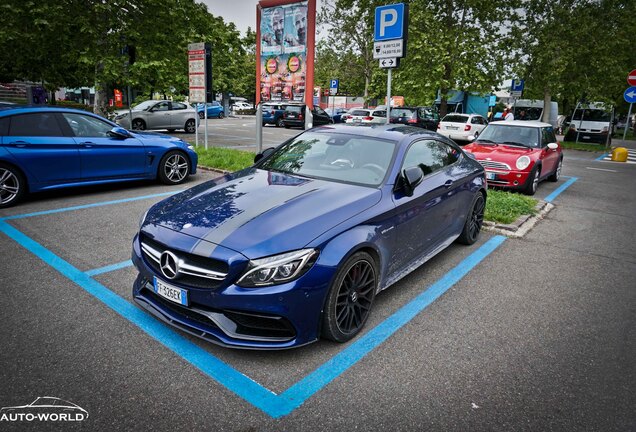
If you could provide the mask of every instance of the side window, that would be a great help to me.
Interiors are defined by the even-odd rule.
[[[96,118],[86,115],[71,113],[63,113],[63,116],[76,137],[109,137],[109,132],[113,127],[109,124]]]
[[[55,114],[51,112],[45,112],[41,113],[18,115],[11,117],[11,121],[8,136],[35,136],[58,137],[63,136],[63,133],[55,117]]]
[[[185,104],[177,102],[172,102],[172,110],[183,110],[187,108]]]
[[[415,166],[420,166],[426,175],[436,171],[455,162],[459,154],[455,149],[441,142],[433,140],[418,141],[411,145],[406,154],[402,165],[402,169],[409,168]]]
[[[161,102],[157,104],[152,108],[152,111],[167,111],[169,110],[169,106],[168,102]]]
[[[542,128],[541,131],[541,146],[546,148],[547,144],[548,144],[552,142],[556,142],[556,140],[552,141],[550,136],[554,134],[553,133],[551,134],[549,130],[549,128]]]
[[[328,115],[325,111],[318,107],[317,108],[316,106],[315,111],[320,115],[328,116]]]
[[[8,134],[9,126],[9,117],[2,117],[4,118],[0,118],[0,136],[5,136]]]

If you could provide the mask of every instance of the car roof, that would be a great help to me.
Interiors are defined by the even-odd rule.
[[[537,128],[546,127],[553,127],[550,123],[541,122],[537,121],[515,120],[508,121],[500,121],[489,123],[493,125],[516,126],[533,127]]]
[[[360,125],[344,124],[331,124],[315,128],[314,131],[323,132],[332,132],[385,139],[393,141],[400,141],[406,136],[421,137],[425,136],[434,137],[445,142],[449,142],[450,140],[434,131],[412,126],[391,124],[364,124]]]
[[[17,105],[13,106],[8,106],[0,107],[0,116],[6,116],[16,114],[34,113],[41,112],[69,112],[74,113],[94,115],[99,116],[96,114],[83,110],[71,108],[63,107],[57,107],[46,105]]]

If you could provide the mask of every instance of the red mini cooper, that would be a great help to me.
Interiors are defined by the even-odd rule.
[[[558,181],[561,175],[563,156],[560,144],[557,140],[552,125],[546,123],[531,121],[504,121],[490,123],[476,139],[473,143],[463,147],[464,151],[472,153],[475,157],[485,168],[487,181],[490,186],[518,189],[529,195],[534,195],[541,180],[547,179],[554,182]]]

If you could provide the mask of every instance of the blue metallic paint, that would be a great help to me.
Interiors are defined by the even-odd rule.
[[[254,167],[199,185],[156,204],[149,211],[140,231],[175,249],[229,262],[230,272],[221,286],[212,290],[191,289],[193,302],[220,310],[228,309],[271,314],[289,319],[297,332],[293,340],[282,342],[257,342],[231,338],[218,329],[204,328],[187,317],[157,306],[151,312],[163,319],[181,320],[185,325],[205,332],[204,338],[215,343],[237,347],[278,349],[306,344],[319,338],[321,315],[330,285],[341,263],[358,250],[368,249],[378,261],[380,276],[379,289],[384,289],[427,260],[460,235],[475,195],[486,188],[483,168],[475,161],[465,156],[454,143],[436,134],[413,128],[389,126],[390,127],[349,129],[351,133],[374,135],[399,141],[392,168],[383,185],[374,188],[268,172]],[[315,248],[321,252],[310,271],[295,281],[263,288],[244,288],[234,285],[250,260],[303,248]],[[460,155],[457,162],[424,178],[412,197],[407,197],[395,185],[404,155],[410,144],[422,138],[435,139],[457,148]],[[151,280],[154,273],[140,253],[139,240],[136,236],[133,245],[133,261],[144,278]],[[137,303],[149,302],[138,281],[132,291]],[[333,125],[318,130],[332,130]]]
[[[87,138],[73,137],[71,132],[64,130],[66,136],[61,137],[7,136],[0,136],[0,161],[14,165],[25,174],[30,192],[84,185],[91,185],[143,179],[157,179],[158,168],[161,157],[171,150],[178,150],[184,153],[190,163],[190,173],[195,175],[198,161],[197,153],[188,148],[188,144],[177,138],[154,133],[142,133],[130,132],[130,139],[94,137]],[[15,115],[43,112],[68,113],[82,114],[96,118],[114,127],[118,125],[92,113],[71,109],[48,107],[25,107],[17,106],[0,110],[0,119]]]

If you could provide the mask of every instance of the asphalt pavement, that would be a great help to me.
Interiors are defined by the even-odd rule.
[[[201,172],[184,186],[168,187],[149,182],[39,194],[16,207],[0,210],[1,291],[0,407],[24,405],[43,395],[70,400],[90,413],[82,423],[0,422],[0,430],[45,430],[78,429],[97,431],[131,430],[302,431],[388,430],[393,431],[636,431],[636,292],[633,281],[636,267],[636,165],[599,161],[600,154],[565,150],[564,178],[557,183],[540,183],[538,198],[552,197],[555,208],[523,239],[506,239],[484,231],[478,243],[470,247],[453,245],[379,296],[363,334],[347,345],[321,341],[302,348],[279,352],[240,351],[218,347],[163,326],[132,304],[130,294],[135,271],[127,262],[139,217],[150,205],[170,194],[214,177],[213,173]],[[248,138],[250,127],[236,128],[240,119],[213,120],[216,134]],[[300,132],[271,128],[273,145],[281,136]],[[227,140],[225,145],[246,146],[248,139]]]

